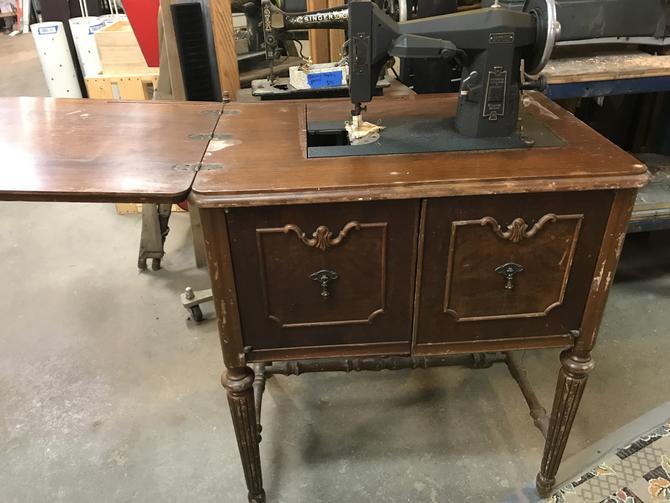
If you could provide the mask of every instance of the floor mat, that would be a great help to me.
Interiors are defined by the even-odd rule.
[[[606,456],[588,471],[561,486],[550,498],[550,503],[575,503],[579,502],[610,503],[656,503],[670,500],[670,418],[663,423]]]

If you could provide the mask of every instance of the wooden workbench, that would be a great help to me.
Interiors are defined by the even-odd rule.
[[[550,60],[543,72],[549,84],[558,84],[582,82],[639,78],[670,76],[670,55],[655,55],[640,51],[624,51],[626,52],[603,53],[580,57],[561,57]]]
[[[670,55],[666,54],[655,55],[637,50],[615,51],[611,49],[607,52],[602,52],[586,56],[568,53],[551,60],[543,72],[549,85],[547,95],[555,99],[583,98],[626,94],[655,93],[670,90]],[[660,156],[641,154],[642,161],[650,160],[652,167],[652,182],[639,193],[628,232],[639,232],[660,229],[667,229],[670,225],[670,192],[667,182],[667,177],[670,170],[667,160]],[[581,49],[574,47],[572,52]]]
[[[74,201],[175,201],[186,196],[200,209],[226,371],[223,376],[251,502],[265,502],[259,454],[261,398],[266,374],[332,370],[413,368],[447,364],[452,354],[473,353],[480,366],[490,352],[499,352],[522,389],[535,423],[547,438],[536,486],[543,496],[550,492],[593,361],[591,355],[637,189],[647,181],[646,167],[541,95],[530,93],[521,102],[526,111],[565,141],[559,147],[314,159],[306,157],[306,123],[314,119],[345,119],[350,106],[346,101],[248,104],[110,103],[39,99],[0,99],[0,112],[10,120],[0,125],[0,150],[6,153],[0,169],[0,199]],[[564,347],[553,406],[548,418],[513,359],[513,350]],[[386,122],[394,117],[451,115],[455,111],[455,96],[423,96],[375,99],[366,118]],[[229,495],[227,501],[240,501],[243,495]]]
[[[567,55],[550,60],[543,72],[548,84],[547,95],[553,99],[563,99],[649,92],[657,92],[670,90],[670,55],[654,55],[640,51],[629,51],[620,52],[603,52],[585,56],[577,56]]]

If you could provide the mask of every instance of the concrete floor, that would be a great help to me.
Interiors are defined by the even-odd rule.
[[[0,96],[49,96],[48,91],[32,38],[32,34],[20,35],[13,37],[0,33]]]
[[[210,320],[197,326],[188,320],[177,296],[184,286],[208,287],[208,276],[195,268],[186,214],[173,215],[163,271],[138,274],[135,267],[140,225],[139,216],[118,216],[111,205],[13,203],[0,203],[0,348],[0,502],[160,501],[164,502],[247,501],[224,392],[218,383],[222,364],[215,324]],[[269,380],[263,411],[265,428],[261,447],[268,500],[274,503],[357,503],[535,501],[532,485],[541,458],[542,438],[532,425],[521,394],[503,367],[477,371],[458,369],[277,377]],[[670,398],[670,337],[670,233],[657,233],[647,240],[636,238],[626,242],[623,260],[613,288],[595,355],[597,367],[591,378],[566,451],[571,456]],[[46,91],[30,36],[0,37],[0,95],[44,95]],[[525,352],[523,360],[545,406],[551,405],[558,362],[558,351]],[[21,169],[0,162],[0,169]],[[205,314],[211,316],[211,305],[205,305]]]

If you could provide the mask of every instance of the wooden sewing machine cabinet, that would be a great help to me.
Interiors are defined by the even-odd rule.
[[[593,360],[591,355],[637,190],[647,179],[646,167],[539,93],[527,93],[522,100],[522,109],[563,140],[560,146],[365,156],[307,157],[307,130],[310,119],[346,120],[350,106],[347,101],[202,104],[105,104],[80,101],[0,101],[9,125],[1,130],[10,159],[29,167],[18,176],[13,170],[0,170],[0,199],[79,201],[178,201],[185,197],[200,210],[226,371],[223,376],[251,502],[265,502],[259,454],[261,401],[266,374],[335,370],[417,368],[468,362],[477,367],[503,361],[519,384],[535,422],[547,439],[537,483],[539,494],[549,495]],[[515,360],[513,350],[564,347],[552,411],[548,417]],[[390,121],[416,114],[444,116],[455,113],[454,95],[375,98],[366,119]],[[109,126],[121,116],[127,117],[125,132]],[[68,134],[80,138],[76,144],[65,145]]]
[[[306,134],[311,118],[346,119],[347,102],[227,104],[215,130],[225,145],[204,160],[222,167],[198,172],[190,198],[200,208],[227,372],[222,381],[227,390],[251,502],[264,502],[259,454],[261,401],[266,374],[296,374],[309,371],[412,368],[466,362],[467,358],[448,355],[499,352],[504,355],[471,357],[475,367],[503,360],[521,386],[534,419],[548,440],[536,486],[543,496],[551,490],[588,372],[594,366],[590,356],[636,192],[646,179],[645,167],[540,94],[530,94],[523,101],[523,109],[565,141],[562,146],[483,151],[308,158]],[[553,411],[548,418],[511,353],[517,349],[565,347]],[[455,97],[434,96],[375,100],[370,107],[383,123],[408,114],[453,114]]]

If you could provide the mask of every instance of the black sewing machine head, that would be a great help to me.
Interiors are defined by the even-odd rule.
[[[346,29],[348,33],[347,47],[349,68],[349,89],[351,100],[355,105],[353,116],[360,116],[361,104],[371,102],[378,78],[391,57],[418,58],[457,59],[463,67],[455,128],[462,136],[479,138],[512,136],[517,127],[519,97],[522,89],[543,89],[544,83],[539,74],[548,60],[560,31],[560,26],[556,19],[554,0],[526,0],[523,11],[516,11],[495,5],[493,7],[397,23],[370,0],[350,0],[347,6],[300,14],[287,14],[274,7],[270,0],[262,0],[263,22],[267,59],[274,59],[278,38],[287,36],[290,31],[320,28]],[[526,80],[522,82],[522,61]]]

